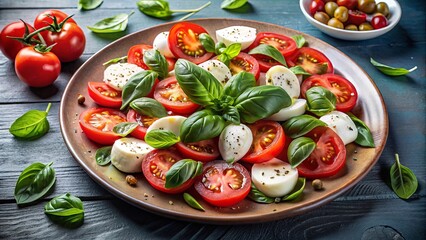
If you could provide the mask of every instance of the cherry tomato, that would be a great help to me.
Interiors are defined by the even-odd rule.
[[[371,23],[371,24],[374,29],[378,29],[386,27],[388,23],[387,22],[387,18],[381,14],[377,14],[372,18]]]
[[[229,67],[232,74],[233,76],[241,71],[245,71],[253,74],[254,75],[256,80],[259,78],[260,74],[260,70],[258,61],[255,58],[248,54],[243,52],[240,52],[237,56],[230,61],[230,63]]]
[[[331,129],[327,127],[317,127],[307,134],[306,136],[312,138],[316,142],[316,146],[315,150],[311,153],[309,157],[300,164],[297,168],[300,176],[310,179],[323,178],[335,175],[345,166],[346,158],[346,149],[344,144],[340,137]]]
[[[258,33],[254,42],[249,46],[249,50],[253,49],[254,48],[261,44],[267,44],[272,46],[276,48],[285,57],[290,55],[295,51],[297,50],[297,46],[296,43],[293,38],[283,35],[274,33],[266,32],[261,32],[259,33]]]
[[[172,111],[177,114],[189,115],[195,111],[199,106],[191,101],[190,100],[180,87],[175,77],[170,77],[159,82],[155,88],[154,93],[154,98],[162,104],[167,110]]]
[[[220,153],[218,149],[218,140],[216,139],[208,139],[210,140],[205,140],[193,143],[187,143],[179,142],[179,143],[175,145],[178,150],[184,157],[199,161],[206,162],[217,159],[219,157]]]
[[[362,23],[366,22],[367,16],[366,14],[360,11],[356,10],[349,10],[348,16],[348,20],[347,20],[346,24],[353,24],[358,26],[359,25]]]
[[[174,67],[177,60],[174,58],[170,58],[166,57],[166,59],[168,63],[168,70],[169,72],[175,69],[174,68]]]
[[[95,103],[104,107],[116,108],[120,108],[122,104],[121,92],[114,89],[110,87],[106,84],[102,82],[88,82],[88,93]]]
[[[262,162],[267,161],[275,157],[283,150],[285,143],[285,136],[284,131],[282,127],[278,122],[267,120],[261,120],[247,126],[252,130],[253,142],[250,149],[246,155],[241,160],[252,163],[258,163]]]
[[[324,7],[325,5],[324,1],[320,0],[312,0],[311,4],[310,5],[310,11],[311,15],[313,15],[317,12],[320,11],[324,11]]]
[[[127,55],[127,62],[130,63],[135,64],[140,67],[146,70],[149,70],[149,67],[144,63],[143,58],[144,51],[154,48],[150,45],[144,44],[137,44],[139,45],[135,45],[130,48]]]
[[[171,29],[169,33],[168,42],[169,47],[171,51],[176,58],[183,58],[188,60],[196,64],[204,62],[212,57],[213,53],[206,51],[199,40],[199,34],[208,32],[204,28],[196,24],[187,22],[181,22],[174,25]]]
[[[0,49],[4,55],[8,58],[13,61],[20,50],[27,46],[26,45],[16,40],[9,38],[10,37],[23,37],[25,32],[25,26],[23,22],[19,21],[20,22],[13,22],[5,26],[2,30],[0,34]],[[27,25],[30,33],[34,31],[33,27],[29,25]]]
[[[343,6],[349,9],[355,9],[358,5],[358,0],[337,0],[337,4],[340,6]]]
[[[158,119],[158,118],[141,115],[132,109],[130,109],[127,114],[127,121],[130,122],[137,122],[139,126],[129,134],[139,139],[144,140],[145,135],[148,128],[154,121]]]
[[[61,69],[61,64],[59,59],[51,52],[46,52],[42,53],[35,50],[35,47],[26,47],[21,50],[17,53],[15,60],[15,71],[19,79],[24,82],[28,85],[32,87],[44,87],[49,85],[53,83],[58,77],[60,73]]]
[[[215,206],[222,207],[226,207],[234,205],[243,200],[248,194],[250,192],[251,178],[248,170],[238,163],[235,163],[231,165],[222,160],[208,162],[204,165],[203,172],[200,178],[196,180],[194,187],[204,200]]]
[[[87,138],[97,143],[104,145],[112,145],[120,136],[113,132],[113,128],[118,124],[126,121],[126,116],[118,110],[106,108],[90,108],[81,113],[79,119],[79,123],[81,128],[85,134]]]
[[[345,112],[351,111],[357,102],[358,96],[356,89],[352,83],[345,78],[341,76],[334,74],[326,74],[322,75],[314,75],[304,80],[301,86],[301,93],[303,98],[305,98],[306,91],[310,88],[316,86],[321,86],[331,91],[336,97],[337,102],[336,105],[336,110],[340,111]]]
[[[61,11],[57,10],[46,10],[38,15],[35,20],[34,23],[34,27],[37,29],[47,26],[53,23],[53,19],[48,16],[55,16],[57,20],[58,23],[62,22],[64,19],[68,17],[69,16],[65,13]],[[71,18],[67,20],[67,22],[76,24],[76,22]]]
[[[166,175],[170,168],[177,162],[183,158],[174,151],[170,150],[164,150],[156,149],[147,154],[144,159],[142,163],[142,171],[145,177],[152,187],[160,191],[171,194],[175,194],[183,192],[187,189],[193,185],[194,179],[190,179],[181,185],[175,188],[165,188],[165,181]]]
[[[299,49],[287,59],[287,64],[291,67],[298,65],[302,67],[305,71],[313,75],[316,74],[333,73],[334,71],[333,66],[331,62],[324,54],[317,50],[312,48],[307,47],[303,47]]]

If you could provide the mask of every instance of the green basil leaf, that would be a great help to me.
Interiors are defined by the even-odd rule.
[[[224,110],[223,114],[222,116],[225,121],[228,121],[238,125],[239,123],[240,125],[240,116],[238,111],[236,107],[232,106],[227,106]]]
[[[219,55],[218,56],[218,60],[222,62],[229,67],[230,61],[233,59],[229,58],[229,56],[227,54],[223,53]]]
[[[54,198],[49,202],[45,205],[44,210],[45,214],[54,222],[63,226],[71,228],[75,228],[83,224],[84,220],[84,210],[82,201],[77,197],[73,196],[68,193],[61,195]]]
[[[354,123],[357,128],[358,132],[357,139],[356,137],[355,143],[365,147],[375,147],[374,139],[373,138],[370,130],[368,126],[361,120],[351,113],[348,113],[348,114]]]
[[[249,194],[248,197],[252,200],[259,203],[267,203],[267,204],[275,202],[275,198],[266,196],[266,195],[256,188],[256,187],[252,182],[251,185],[251,189]]]
[[[111,161],[111,154],[112,146],[104,146],[106,147],[102,147],[98,149],[97,150],[95,156],[96,163],[101,166],[103,166],[109,164]]]
[[[219,99],[222,93],[223,88],[220,82],[216,80],[212,74],[200,67],[188,61],[183,59],[179,59],[175,65],[175,72],[176,78],[180,86],[185,93],[193,102],[198,104],[204,106],[212,104],[214,99]]]
[[[23,170],[18,179],[15,187],[14,196],[17,203],[19,205],[27,204],[32,203],[40,199],[47,194],[54,184],[56,179],[55,172],[53,168],[51,167],[52,163],[45,165],[41,163],[37,162],[32,164]]]
[[[282,54],[274,47],[270,45],[266,44],[261,44],[256,47],[250,50],[249,53],[250,54],[258,54],[267,56],[273,59],[281,64],[285,66],[287,66],[286,61]]]
[[[288,194],[282,198],[281,197],[281,201],[291,201],[298,198],[303,192],[304,188],[305,188],[306,180],[305,178],[298,178],[297,182],[293,190]]]
[[[173,188],[177,187],[181,185],[190,179],[191,179],[201,174],[202,172],[203,163],[201,162],[195,161],[191,159],[183,159],[173,164],[166,174],[165,188]]]
[[[157,18],[166,18],[172,16],[172,12],[173,13],[170,9],[169,4],[167,1],[161,0],[141,0],[137,2],[138,9],[143,13],[149,16]]]
[[[145,97],[151,90],[158,75],[157,73],[150,70],[144,71],[134,74],[125,85],[122,92],[122,105],[120,111],[126,109],[129,104],[133,101],[138,98]]]
[[[286,121],[283,125],[286,134],[291,138],[296,138],[304,135],[309,132],[313,129],[320,126],[327,126],[327,124],[317,118],[314,117],[310,115],[301,115],[292,118]]]
[[[139,123],[133,122],[123,122],[114,126],[113,131],[113,132],[122,137],[124,137],[131,133],[133,130],[137,128],[138,124]]]
[[[187,204],[191,207],[198,210],[205,211],[205,210],[199,202],[198,204],[198,202],[193,196],[188,193],[184,193],[183,196],[184,199]]]
[[[290,68],[291,71],[296,75],[312,76],[311,75],[311,74],[305,71],[301,66],[297,65],[295,66]]]
[[[114,58],[109,60],[108,61],[103,63],[103,66],[110,65],[108,64],[118,63],[124,61],[128,60],[127,59],[127,56],[123,56],[123,57]]]
[[[124,31],[127,27],[128,19],[134,13],[133,10],[130,14],[126,14],[122,13],[108,18],[103,19],[92,26],[87,26],[87,28],[93,32],[98,33],[113,33],[120,32]]]
[[[256,85],[256,80],[253,74],[249,73],[245,71],[241,71],[235,75],[233,75],[229,81],[225,84],[223,91],[223,95],[230,96],[235,99],[236,98],[243,92],[247,89],[251,87],[255,87]]]
[[[163,149],[168,148],[172,146],[180,141],[180,137],[175,135],[174,133],[168,130],[165,130],[156,129],[149,131],[145,136],[145,142],[152,147],[158,149]]]
[[[418,181],[414,173],[407,167],[402,165],[399,160],[399,155],[395,153],[395,162],[392,166],[390,170],[391,185],[393,190],[400,198],[404,199],[408,199],[416,192],[418,185]]]
[[[218,55],[222,54],[225,49],[226,49],[226,45],[222,42],[217,42],[215,45],[215,54]]]
[[[242,7],[246,2],[247,4],[248,0],[224,0],[221,4],[221,8],[224,9],[230,9],[228,10],[236,9]]]
[[[297,47],[298,48],[300,48],[304,46],[306,42],[305,38],[301,35],[296,35],[291,37],[295,40]]]
[[[385,65],[376,61],[372,58],[370,58],[370,60],[371,64],[377,68],[378,70],[387,75],[392,76],[400,76],[405,75],[417,69],[417,66],[414,67],[408,70],[404,68],[397,68]]]
[[[50,127],[47,117],[49,111],[52,103],[49,103],[46,110],[44,111],[35,110],[31,110],[27,112],[13,122],[8,131],[17,138],[25,140],[34,140],[39,138],[46,134],[49,131]]]
[[[159,118],[167,116],[167,111],[161,103],[154,99],[146,97],[142,97],[132,101],[130,104],[130,107],[135,110],[138,114],[150,117],[154,117]]]
[[[215,43],[214,41],[209,34],[205,33],[203,33],[199,35],[199,40],[202,45],[207,52],[215,52]]]
[[[307,90],[306,93],[307,106],[307,110],[313,113],[318,116],[322,116],[334,110],[335,109],[336,101],[336,96],[330,91],[322,87],[316,86],[318,87],[313,87]]]
[[[306,137],[300,137],[295,139],[289,144],[288,151],[287,153],[289,162],[292,167],[292,168],[296,168],[299,165],[306,159],[310,156],[310,154],[314,151],[316,147],[316,143],[310,138]]]
[[[197,142],[203,140],[210,139],[214,137],[219,136],[225,126],[225,121],[221,116],[213,114],[212,110],[204,109],[205,110],[198,111],[193,114],[186,119],[182,124],[180,130],[180,137],[182,141],[186,143]]]
[[[103,0],[79,0],[78,5],[78,9],[81,10],[91,10],[95,9],[100,6],[103,2]]]
[[[290,106],[293,103],[287,92],[280,87],[269,85],[263,85],[246,89],[235,101],[234,105],[238,110],[241,120],[248,123],[252,123],[261,119],[268,117],[286,107]]]
[[[160,79],[163,79],[168,76],[168,63],[165,57],[157,50],[151,49],[152,50],[148,50],[144,51],[143,58],[144,63],[153,71],[157,72]]]
[[[234,59],[232,58],[237,57],[241,50],[241,44],[239,43],[233,43],[226,47],[226,49],[221,53],[227,55],[229,59]]]

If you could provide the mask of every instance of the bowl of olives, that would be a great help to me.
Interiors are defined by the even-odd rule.
[[[323,32],[333,37],[345,40],[365,40],[377,37],[386,33],[395,27],[401,18],[401,8],[399,4],[396,0],[300,0],[300,7],[303,14],[310,23]]]

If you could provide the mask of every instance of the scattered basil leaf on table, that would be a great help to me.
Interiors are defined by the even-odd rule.
[[[205,210],[199,202],[198,204],[198,202],[193,196],[188,193],[184,193],[183,196],[184,199],[187,204],[191,207],[198,210],[205,211]]]
[[[146,70],[148,71],[143,71],[135,74],[131,76],[129,80],[123,88],[122,95],[122,105],[120,111],[126,109],[129,104],[134,100],[138,98],[145,97],[151,90],[158,75],[157,73],[150,70]]]
[[[298,48],[300,48],[304,46],[306,42],[305,38],[301,35],[295,35],[291,37],[295,40],[297,47]]]
[[[318,86],[310,88],[306,91],[307,109],[309,111],[313,113],[318,116],[322,116],[334,110],[335,109],[336,101],[337,103],[336,97],[332,92],[325,88]]]
[[[92,26],[87,26],[87,28],[93,32],[98,33],[113,33],[120,32],[124,31],[127,27],[129,17],[135,12],[133,10],[130,14],[126,14],[122,13],[114,16],[112,17],[106,18],[96,23]]]
[[[236,9],[241,7],[249,1],[247,0],[224,0],[221,4],[221,8],[224,9],[233,10],[231,9]]]
[[[271,58],[283,65],[286,66],[287,66],[286,61],[282,54],[274,47],[270,45],[266,44],[261,44],[256,47],[250,50],[249,53],[250,54],[258,54],[270,57]]]
[[[168,74],[168,63],[166,59],[159,51],[154,49],[152,49],[144,51],[143,56],[143,62],[153,71],[157,72],[160,79],[164,79]]]
[[[167,18],[171,17],[174,13],[190,13],[188,14],[179,20],[183,20],[189,17],[205,8],[211,4],[211,2],[210,1],[200,7],[195,9],[183,10],[171,10],[169,4],[169,2],[165,0],[141,0],[137,2],[138,9],[143,13],[149,16],[156,18]]]
[[[288,148],[288,152],[287,153],[289,162],[292,167],[292,168],[296,168],[299,165],[306,159],[310,156],[310,154],[314,151],[316,147],[316,143],[310,138],[306,137],[299,137],[293,140],[292,140]]]
[[[165,188],[173,188],[177,187],[181,185],[190,179],[191,179],[202,174],[203,168],[203,163],[198,161],[195,161],[191,159],[184,159],[174,163],[166,174]]]
[[[106,146],[98,149],[97,150],[95,154],[95,159],[97,164],[101,166],[103,166],[109,164],[111,161],[111,154],[112,146]]]
[[[159,118],[164,117],[168,115],[166,110],[163,105],[156,100],[152,98],[145,97],[141,97],[132,101],[129,106],[138,113],[138,114],[150,117],[154,117]]]
[[[404,68],[397,68],[385,65],[376,61],[372,58],[370,58],[370,60],[371,64],[377,68],[378,70],[387,75],[392,76],[400,76],[405,75],[417,69],[417,66],[414,67],[408,70]]]
[[[218,55],[218,60],[219,60],[229,66],[231,60],[236,57],[240,53],[241,49],[241,44],[239,43],[232,43],[224,49],[223,50],[219,50],[221,51],[220,55]]]
[[[207,52],[215,52],[215,43],[214,41],[209,34],[205,33],[201,33],[199,36],[199,40],[201,44]]]
[[[305,71],[301,66],[297,65],[295,66],[290,68],[291,71],[296,75],[312,76],[311,75],[311,74]]]
[[[164,130],[156,129],[150,131],[146,133],[145,138],[145,142],[152,147],[158,149],[163,149],[168,148],[179,142],[180,142],[180,137],[175,135],[174,133],[168,130]]]
[[[52,162],[46,165],[38,162],[32,164],[23,170],[18,179],[16,184],[14,193],[15,199],[18,205],[20,205],[32,203],[42,198],[46,194],[47,194],[54,184],[56,179],[55,172],[51,165],[53,164]]]
[[[372,136],[371,132],[368,126],[361,120],[351,113],[348,113],[348,114],[354,123],[357,128],[358,132],[357,139],[356,137],[355,143],[365,147],[375,147],[374,140]]]
[[[248,197],[252,200],[259,203],[267,203],[267,204],[275,202],[275,198],[266,196],[264,193],[257,189],[253,182],[252,184],[251,182],[251,189],[249,193]]]
[[[39,138],[46,134],[49,131],[50,127],[49,123],[47,119],[48,112],[49,112],[51,107],[51,103],[49,103],[45,111],[35,110],[30,110],[14,121],[9,129],[10,133],[19,139],[28,140],[34,140]]]
[[[113,131],[113,132],[122,137],[124,137],[128,135],[134,130],[137,128],[138,124],[139,123],[133,122],[123,122],[114,126]]]
[[[290,119],[286,121],[283,125],[286,134],[291,138],[296,138],[304,135],[309,132],[313,129],[319,126],[327,126],[327,124],[317,118],[310,115],[308,115],[304,114],[304,115],[297,116]]]
[[[180,130],[180,137],[182,141],[186,143],[189,142],[197,142],[203,140],[209,139],[220,135],[220,134],[225,127],[225,123],[224,119],[220,116],[214,113],[208,109],[203,109],[205,110],[198,111],[194,113],[185,120],[182,124]]]
[[[109,60],[108,61],[103,63],[103,66],[105,66],[110,64],[122,62],[122,61],[126,61],[128,57],[127,56],[123,56],[123,57],[114,58]]]
[[[398,196],[403,199],[408,199],[414,194],[417,189],[418,185],[418,181],[414,173],[407,167],[402,165],[399,160],[399,155],[395,153],[395,162],[392,166],[390,170],[391,185],[393,190]]]
[[[302,194],[305,187],[306,181],[306,179],[304,178],[299,177],[296,184],[294,188],[290,193],[285,196],[281,198],[281,201],[291,201],[296,199]]]
[[[77,197],[74,196],[69,193],[64,194],[54,198],[49,202],[45,205],[44,210],[45,214],[54,222],[63,226],[71,228],[75,228],[83,224],[84,220],[84,210],[82,201]]]
[[[79,0],[78,5],[78,9],[81,10],[91,10],[95,9],[100,6],[103,2],[103,0]]]

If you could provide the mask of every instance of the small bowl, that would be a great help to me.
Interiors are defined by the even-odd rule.
[[[302,12],[308,21],[314,26],[326,34],[339,39],[356,41],[357,40],[365,40],[374,38],[382,35],[386,33],[395,27],[399,21],[401,17],[402,12],[399,3],[395,0],[376,0],[377,3],[384,2],[388,5],[390,13],[390,18],[388,18],[388,25],[384,28],[367,31],[354,31],[335,28],[322,23],[318,21],[311,16],[309,12],[309,7],[312,0],[300,0],[300,8]]]

